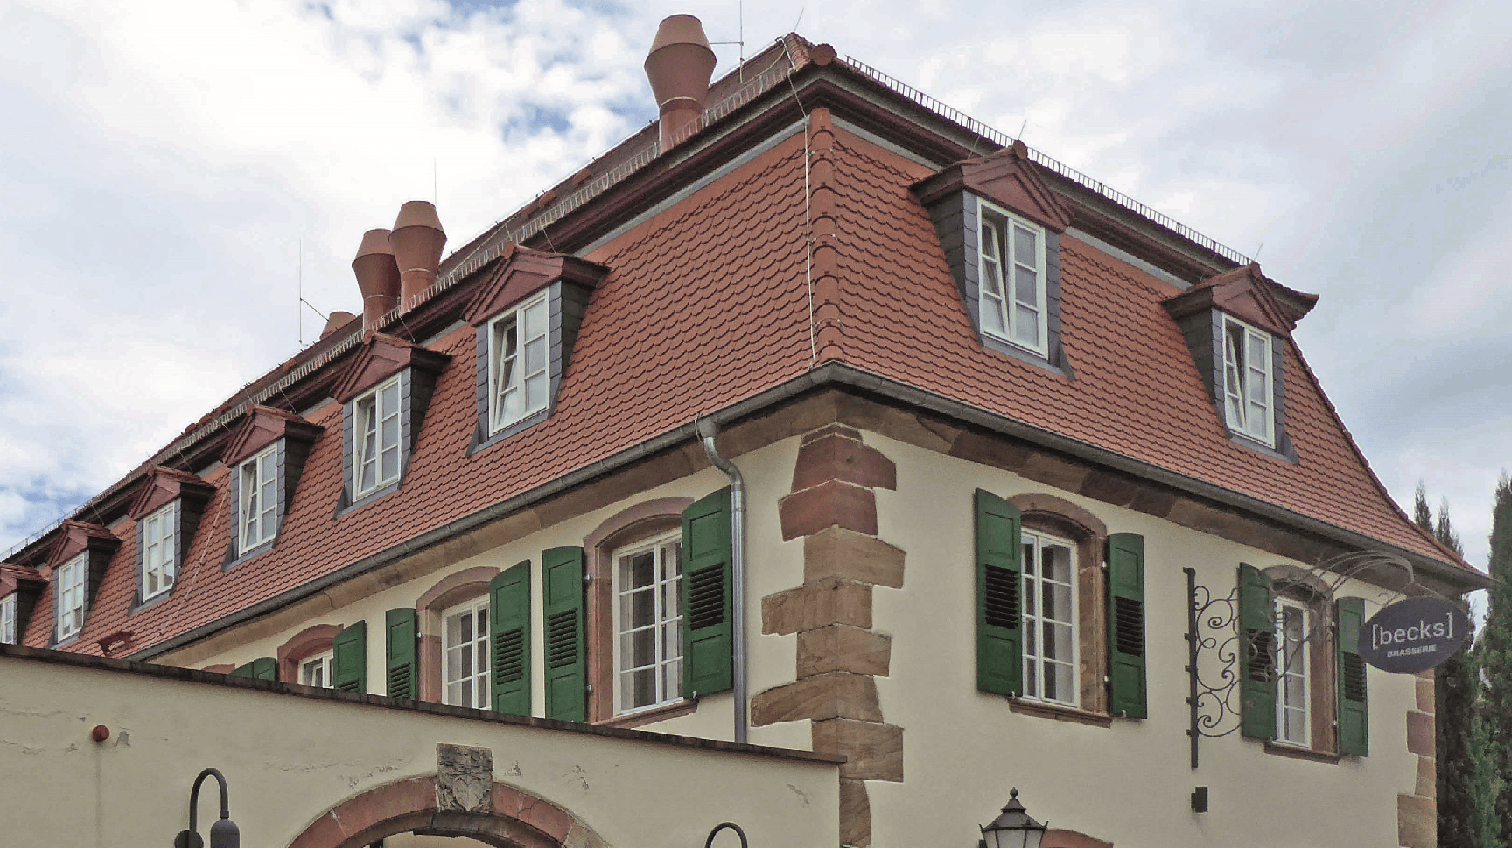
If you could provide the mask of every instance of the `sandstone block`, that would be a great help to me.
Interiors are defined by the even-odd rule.
[[[834,624],[845,624],[868,629],[872,624],[871,605],[871,586],[839,579],[814,583],[806,583],[799,587],[774,594],[762,599],[762,633],[767,634],[785,634],[805,631]]]
[[[808,719],[823,720],[838,718],[849,718],[867,721],[880,721],[882,716],[874,680],[867,676],[837,672],[808,678],[761,692],[752,699],[751,720],[753,726],[763,726],[780,722]]]
[[[804,538],[805,582],[811,582],[831,578],[838,578],[901,589],[904,579],[905,551],[874,537],[838,527],[831,527]]]
[[[838,671],[860,674],[885,676],[889,674],[891,641],[890,637],[853,626],[837,624],[797,633],[797,677],[802,678]]]

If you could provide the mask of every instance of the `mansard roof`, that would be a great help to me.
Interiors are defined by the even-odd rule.
[[[1164,485],[1216,493],[1264,508],[1275,522],[1340,530],[1439,565],[1471,586],[1484,578],[1413,525],[1374,477],[1293,340],[1284,342],[1287,427],[1300,461],[1285,463],[1229,440],[1167,305],[1206,298],[1232,305],[1246,291],[1268,321],[1289,327],[1315,300],[1189,244],[1181,266],[1206,268],[1195,286],[1120,257],[1088,231],[1109,232],[1110,207],[1016,149],[974,158],[958,140],[965,130],[894,94],[838,60],[810,64],[802,53],[790,85],[730,111],[701,148],[697,136],[679,147],[676,163],[661,159],[573,207],[571,180],[531,206],[554,221],[544,233],[517,214],[457,251],[441,268],[456,279],[365,345],[354,328],[333,333],[233,398],[163,453],[198,457],[202,480],[215,489],[168,599],[132,613],[137,535],[127,526],[76,650],[89,651],[104,636],[128,630],[146,647],[207,629],[232,612],[273,604],[294,590],[393,552],[432,543],[461,523],[498,517],[614,462],[629,462],[689,439],[695,417],[771,404],[823,386],[855,387],[968,420],[1012,427],[1018,438],[1140,471]],[[1062,343],[1074,377],[983,348],[962,303],[936,229],[912,186],[953,180],[964,186],[1009,186],[1061,235]],[[545,421],[476,451],[478,333],[464,321],[515,296],[510,269],[529,275],[581,273],[595,283],[556,403]],[[401,487],[359,509],[337,509],[343,488],[342,406],[326,400],[350,396],[392,352],[443,363]],[[296,496],[271,550],[223,571],[231,531],[228,480],[234,463],[290,431],[313,441]],[[589,168],[583,187],[629,158],[623,145]],[[1154,226],[1149,255],[1169,255],[1177,234]],[[685,454],[661,454],[677,474],[696,470]],[[143,474],[135,473],[107,491],[134,496]],[[49,625],[36,616],[25,640],[40,645]],[[1142,220],[1126,209],[1120,232],[1137,235]],[[35,564],[31,547],[16,562]]]

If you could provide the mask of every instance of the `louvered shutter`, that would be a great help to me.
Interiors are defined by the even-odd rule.
[[[586,656],[584,610],[584,553],[581,547],[561,547],[543,551],[542,558],[545,632],[546,642],[545,706],[547,718],[581,722],[586,720]]]
[[[530,561],[524,561],[498,574],[490,581],[490,635],[492,707],[497,712],[526,716],[531,715],[530,642]]]
[[[418,682],[419,675],[417,614],[414,608],[401,608],[386,611],[386,672],[388,697],[419,699]]]
[[[1256,568],[1242,563],[1239,569],[1239,609],[1241,680],[1241,732],[1244,737],[1272,740],[1276,737],[1277,703],[1275,615],[1271,579]]]
[[[726,487],[694,503],[684,511],[682,522],[683,575],[682,584],[682,633],[683,645],[682,694],[686,697],[702,696],[733,689],[733,654],[732,541],[730,489]]]
[[[1359,598],[1342,598],[1335,602],[1335,619],[1337,623],[1336,658],[1337,671],[1339,750],[1341,754],[1363,756],[1368,755],[1368,715],[1366,673],[1365,664],[1358,650],[1359,638],[1364,619],[1364,601]]]
[[[359,621],[343,630],[335,637],[333,645],[332,678],[332,688],[359,693],[367,693],[366,677],[367,665],[366,636],[366,621]]]
[[[979,489],[975,494],[975,538],[977,593],[977,687],[981,691],[1014,696],[1022,694],[1022,616],[1020,599],[1022,584],[1021,562],[1022,558],[1021,511],[1000,497]]]
[[[1113,534],[1108,537],[1109,595],[1108,618],[1108,644],[1110,691],[1110,713],[1130,718],[1147,719],[1147,693],[1145,660],[1144,537],[1137,534]]]
[[[277,681],[277,660],[272,657],[260,657],[235,669],[230,675],[269,681]]]

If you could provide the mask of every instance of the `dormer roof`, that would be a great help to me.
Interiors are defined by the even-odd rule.
[[[189,498],[199,502],[207,501],[213,496],[215,489],[196,475],[162,466],[156,466],[149,473],[128,510],[128,515],[135,520],[139,520],[180,497]]]
[[[475,325],[482,323],[510,306],[518,303],[552,283],[561,280],[573,283],[590,291],[602,281],[610,270],[605,266],[570,255],[543,252],[512,243],[507,245],[496,269],[469,302],[463,314],[463,320]]]
[[[267,406],[255,405],[248,409],[227,445],[222,457],[223,463],[229,466],[236,465],[279,439],[287,437],[301,441],[314,441],[323,428],[307,421],[297,414]]]
[[[449,355],[429,350],[423,346],[394,336],[380,333],[370,333],[334,387],[332,395],[338,402],[345,403],[391,376],[407,368],[414,368],[429,374],[438,374],[451,359]]]
[[[1012,145],[985,156],[954,163],[913,186],[913,192],[926,207],[950,193],[968,190],[1009,209],[1057,233],[1063,232],[1070,224],[1069,214],[1032,165],[1027,148],[1022,141],[1015,141]]]
[[[1209,278],[1185,291],[1167,298],[1162,302],[1168,313],[1177,320],[1204,309],[1217,309],[1279,336],[1289,336],[1296,324],[1317,302],[1319,296],[1285,288],[1263,274],[1258,263],[1252,263]]]

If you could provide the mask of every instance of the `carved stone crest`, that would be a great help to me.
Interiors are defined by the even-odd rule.
[[[491,792],[493,780],[493,761],[491,749],[438,744],[438,768],[436,786],[438,812],[491,812]]]

